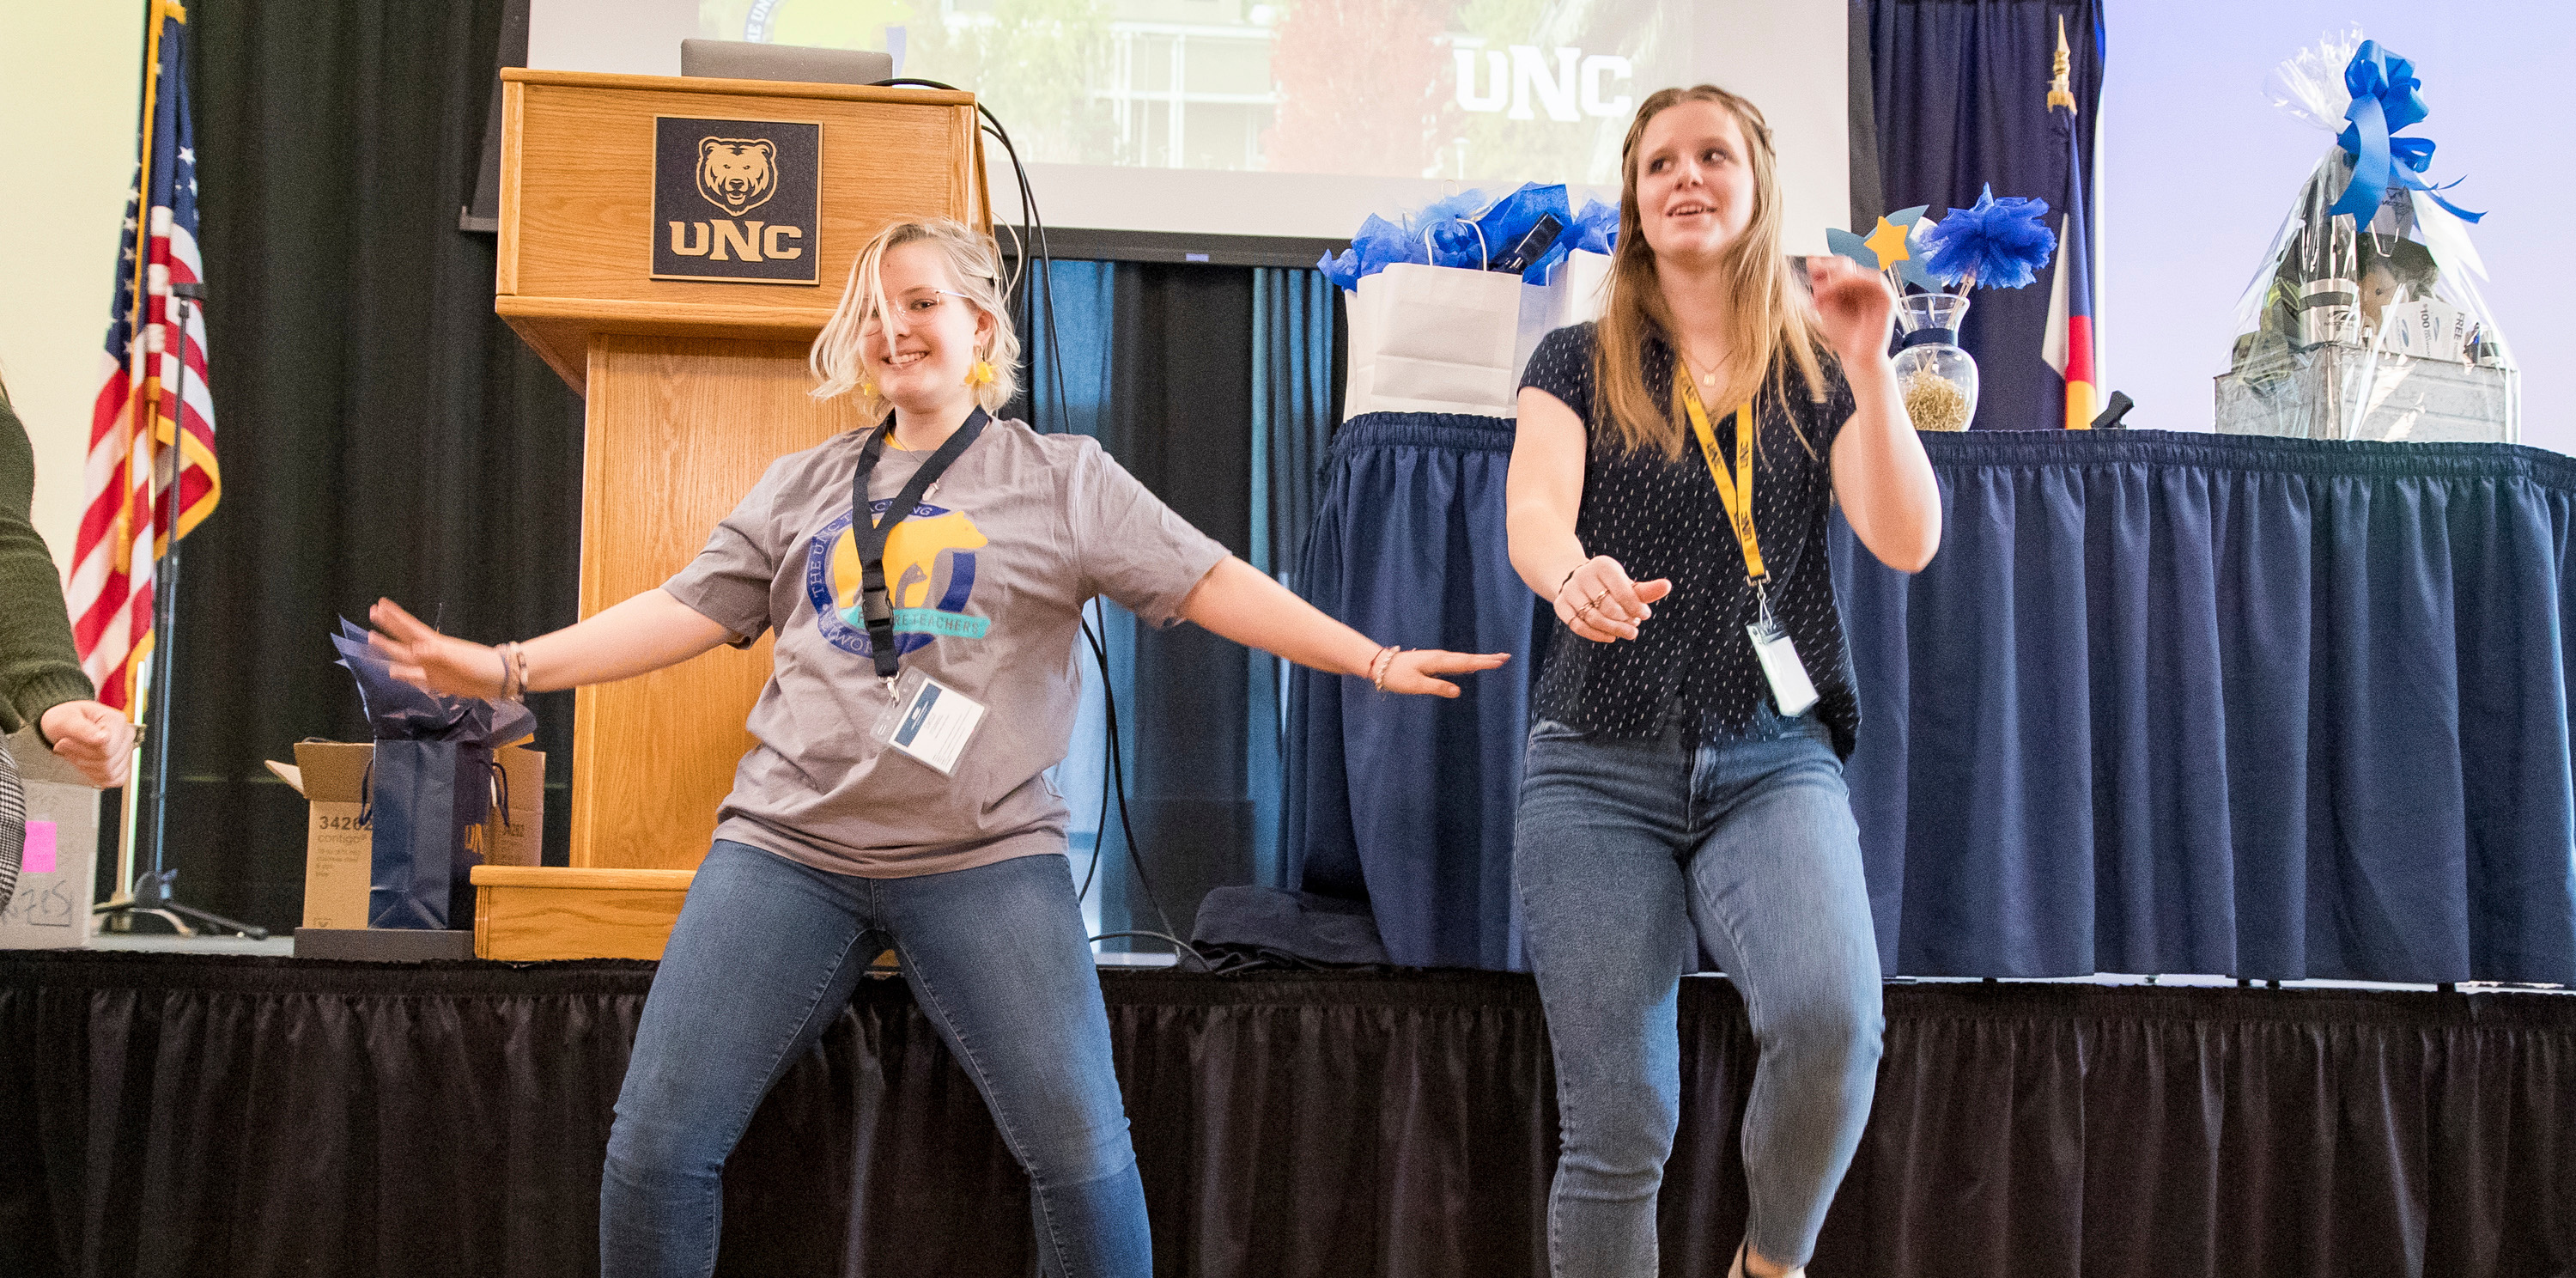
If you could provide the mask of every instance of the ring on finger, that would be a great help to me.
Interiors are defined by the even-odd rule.
[[[1597,608],[1610,597],[1611,590],[1605,589],[1590,600],[1588,606]]]

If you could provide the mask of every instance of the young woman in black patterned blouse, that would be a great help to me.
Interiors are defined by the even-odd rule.
[[[1751,102],[1711,86],[1660,91],[1642,102],[1623,147],[1622,221],[1604,319],[1549,335],[1524,377],[1508,491],[1511,560],[1561,621],[1543,665],[1518,822],[1515,877],[1556,1061],[1564,1141],[1549,1206],[1550,1265],[1560,1278],[1647,1278],[1658,1271],[1654,1205],[1678,1119],[1677,983],[1704,947],[1742,991],[1761,1052],[1742,1136],[1751,1206],[1736,1274],[1800,1273],[1865,1124],[1881,1047],[1880,966],[1843,769],[1859,719],[1829,573],[1826,513],[1837,498],[1862,544],[1890,567],[1918,571],[1936,551],[1942,515],[1931,469],[1904,411],[1887,353],[1892,300],[1879,278],[1838,257],[1810,260],[1811,303],[1780,250],[1781,203],[1769,130]]]

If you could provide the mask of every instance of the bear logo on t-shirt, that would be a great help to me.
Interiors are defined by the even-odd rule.
[[[965,513],[922,503],[888,536],[885,571],[899,655],[908,655],[941,638],[981,639],[989,629],[989,618],[966,614],[975,583],[977,552],[989,543],[979,527]],[[859,604],[863,570],[850,516],[845,513],[827,525],[809,542],[808,594],[824,637],[836,647],[856,655],[874,655]],[[872,518],[882,519],[891,499],[872,502]]]

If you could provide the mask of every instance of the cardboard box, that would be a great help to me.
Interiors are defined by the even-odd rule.
[[[493,815],[484,828],[484,865],[542,866],[545,790],[545,754],[520,746],[506,746],[495,753],[501,776],[496,778]]]
[[[95,893],[99,795],[72,766],[47,750],[31,728],[8,738],[7,744],[22,779],[27,807],[27,837],[15,890],[5,907],[0,907],[0,949],[70,948],[85,945],[90,934],[89,920]]]
[[[373,745],[308,741],[295,745],[296,764],[291,767],[271,762],[268,766],[308,800],[308,849],[302,922],[305,927],[365,928],[371,877],[371,832],[363,819],[366,777]]]
[[[315,929],[364,929],[367,923],[372,871],[372,833],[362,818],[372,743],[297,742],[295,765],[271,762],[267,766],[309,800],[308,849],[303,927]],[[544,754],[518,746],[508,746],[496,753],[501,775],[495,782],[495,806],[490,820],[468,833],[468,849],[482,856],[484,864],[532,866],[542,864]],[[505,790],[509,800],[505,819],[498,797]],[[451,920],[460,929],[471,920]]]

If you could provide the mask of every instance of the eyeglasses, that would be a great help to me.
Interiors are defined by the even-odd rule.
[[[937,314],[947,303],[942,299],[953,297],[971,304],[973,299],[964,293],[943,289],[933,289],[896,303],[909,317],[925,319]],[[878,315],[872,308],[865,316],[863,323],[873,325],[878,321]]]

